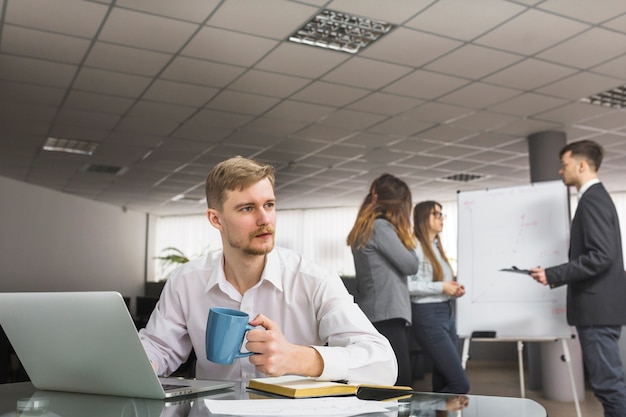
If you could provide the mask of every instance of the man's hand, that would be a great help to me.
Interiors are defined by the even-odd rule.
[[[548,285],[548,282],[545,273],[545,269],[541,268],[534,268],[530,270],[530,274],[532,278],[536,280],[538,282],[544,285]]]
[[[253,326],[262,326],[266,330],[258,329],[250,330],[247,334],[246,348],[255,354],[249,357],[250,362],[268,376],[279,376],[287,374],[291,374],[315,377],[321,375],[323,368],[323,361],[317,350],[309,346],[296,345],[288,342],[282,333],[278,325],[260,313],[249,324]]]

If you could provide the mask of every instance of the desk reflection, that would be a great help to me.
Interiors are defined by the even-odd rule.
[[[252,399],[264,402],[263,397],[252,391],[247,390],[244,385],[204,395],[184,398],[173,401],[156,400],[44,391],[37,391],[30,385],[21,385],[14,388],[8,384],[0,387],[0,417],[183,417],[198,417],[217,416],[209,411],[204,401],[206,399],[236,400],[241,399]],[[547,417],[546,410],[534,400],[518,398],[426,393],[418,393],[394,403],[388,403],[388,412],[367,414],[368,417]]]

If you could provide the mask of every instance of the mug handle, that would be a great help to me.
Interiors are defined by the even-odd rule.
[[[250,356],[256,352],[239,352],[233,357],[236,358],[242,358]],[[255,327],[248,324],[246,326],[245,332],[255,329]]]

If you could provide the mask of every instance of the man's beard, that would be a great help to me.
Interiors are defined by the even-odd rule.
[[[264,228],[256,231],[249,236],[251,242],[259,235],[262,234],[271,234],[271,244],[269,247],[265,246],[261,248],[256,248],[249,246],[245,246],[240,243],[233,240],[229,239],[229,243],[231,247],[239,249],[246,255],[259,256],[265,255],[273,250],[274,244],[274,232],[273,228]]]

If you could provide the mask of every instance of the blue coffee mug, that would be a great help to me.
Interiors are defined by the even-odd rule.
[[[250,356],[254,352],[240,352],[247,331],[255,328],[248,324],[249,320],[249,315],[243,311],[226,308],[214,307],[209,310],[205,337],[206,347],[206,356],[209,361],[220,364],[232,364],[235,359]]]

